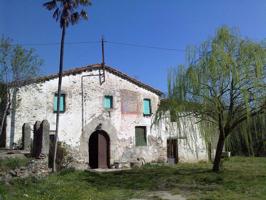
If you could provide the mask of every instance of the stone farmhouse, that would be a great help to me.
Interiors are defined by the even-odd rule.
[[[183,162],[192,162],[202,160],[207,160],[207,156],[206,145],[197,125],[191,120],[185,120],[179,130],[179,134],[176,134],[177,130],[175,124],[168,119],[164,120],[157,125],[153,125],[154,115],[160,102],[162,92],[135,79],[109,66],[105,66],[104,71],[100,64],[95,64],[63,72],[62,93],[60,97],[60,112],[59,141],[64,142],[79,163],[92,168],[109,168],[118,163],[129,163],[139,161],[143,163],[152,162],[168,162],[171,160]],[[13,143],[20,143],[22,136],[22,127],[24,123],[29,123],[32,128],[36,121],[47,120],[50,124],[50,136],[53,137],[55,127],[57,103],[56,101],[57,93],[58,75],[56,74],[24,82],[22,86],[17,89],[13,96],[11,110],[6,121],[6,146],[11,147]]]

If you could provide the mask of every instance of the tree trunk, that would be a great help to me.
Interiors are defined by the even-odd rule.
[[[65,24],[65,23],[64,22],[62,29],[61,42],[60,55],[60,59],[58,79],[58,83],[57,100],[57,104],[56,121],[56,126],[54,148],[53,166],[52,171],[55,172],[56,172],[56,163],[57,151],[58,135],[59,125],[60,107],[60,101],[61,91],[62,79],[63,67],[64,49],[65,30],[66,29]]]
[[[222,154],[223,149],[225,140],[225,136],[223,132],[221,131],[220,130],[218,142],[216,150],[215,157],[213,165],[213,169],[211,169],[215,172],[218,172],[220,169],[220,165]]]
[[[5,148],[6,146],[6,120],[4,123],[2,135],[1,133],[0,137],[0,148]]]
[[[5,109],[2,117],[0,129],[0,136],[3,132],[4,124],[5,123],[7,114],[11,104],[10,99],[10,94],[8,91],[7,100],[7,101]]]
[[[212,160],[212,147],[211,142],[208,142],[207,145],[208,155],[208,159],[210,163]]]
[[[0,132],[0,136],[2,134],[4,125],[5,119],[7,115],[8,109],[9,111],[10,103],[9,101],[6,105],[2,118],[1,123]]]

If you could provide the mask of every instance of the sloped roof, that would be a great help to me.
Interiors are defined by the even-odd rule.
[[[160,96],[163,94],[160,90],[154,88],[148,85],[143,83],[136,79],[131,77],[124,73],[114,68],[105,65],[105,70],[106,70],[111,73],[120,77],[121,78],[126,80],[137,85],[138,86],[155,93]],[[94,70],[98,70],[103,66],[100,64],[91,64],[93,65],[89,65],[72,69],[68,70],[66,70],[63,72],[63,76],[67,76],[72,75],[79,74],[83,72],[89,72]],[[53,74],[51,75],[40,77],[33,79],[20,82],[19,85],[22,86],[28,85],[33,83],[37,83],[44,82],[49,80],[54,79],[58,77],[58,74]],[[15,84],[10,84],[13,85]]]

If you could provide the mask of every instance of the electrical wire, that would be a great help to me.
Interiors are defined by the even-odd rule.
[[[106,41],[107,40],[103,41],[107,44],[112,44],[116,45],[132,47],[143,48],[153,49],[167,51],[172,51],[185,52],[186,50],[184,49],[170,48],[155,46],[140,44],[128,43],[122,42]],[[60,43],[58,42],[55,42],[51,43],[28,43],[20,44],[23,46],[47,46],[60,45]],[[83,41],[79,42],[65,42],[65,45],[75,45],[90,44],[94,44],[102,42],[100,41]]]
[[[23,46],[47,46],[60,45],[60,43],[58,42],[55,42],[51,43],[30,43],[20,44]],[[98,41],[83,41],[79,42],[65,42],[65,45],[73,45],[88,44],[95,44],[100,42]]]
[[[119,42],[105,41],[107,43],[119,45],[128,46],[143,48],[147,48],[160,50],[171,51],[177,51],[181,52],[180,51],[184,52],[186,50],[184,49],[168,48],[161,47],[155,46],[144,45],[140,44],[126,43]]]

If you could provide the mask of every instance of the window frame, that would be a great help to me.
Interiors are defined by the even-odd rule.
[[[143,101],[143,116],[148,117],[152,115],[152,110],[151,99],[149,98],[144,98]],[[144,107],[145,106],[144,102],[147,101],[149,102],[149,114],[145,114],[144,112],[145,110]]]
[[[148,146],[147,137],[147,127],[145,126],[135,126],[135,147],[143,147]],[[136,132],[137,128],[143,128],[144,132],[144,134],[145,144],[138,144],[137,141],[137,130]]]
[[[111,95],[104,95],[103,102],[103,107],[105,110],[109,110],[113,109],[113,96]],[[106,98],[110,98],[111,102],[110,101],[110,105],[111,103],[110,108],[105,107],[105,100]]]
[[[66,109],[66,94],[65,93],[61,93],[60,96],[63,97],[63,111],[60,110],[60,114],[61,113],[65,113]],[[57,107],[55,111],[55,105],[54,107],[55,102],[55,100],[53,103],[53,112],[56,113],[57,113]],[[58,95],[56,92],[54,95],[54,100],[56,98],[55,97],[59,96]],[[60,109],[60,105],[59,108]],[[60,104],[60,101],[59,102]]]

